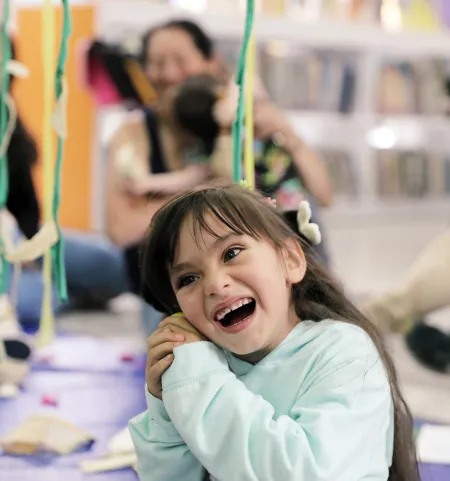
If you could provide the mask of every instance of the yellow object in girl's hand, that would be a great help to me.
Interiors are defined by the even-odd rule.
[[[172,317],[184,317],[184,314],[181,312],[177,312],[179,313],[172,314]]]

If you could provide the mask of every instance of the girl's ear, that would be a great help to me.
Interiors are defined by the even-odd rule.
[[[302,281],[306,273],[307,264],[304,252],[299,243],[296,239],[287,239],[284,244],[284,248],[282,252],[286,270],[286,280],[291,286]]]

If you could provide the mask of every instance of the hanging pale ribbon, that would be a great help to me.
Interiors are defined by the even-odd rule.
[[[240,93],[238,106],[237,117],[233,125],[233,140],[234,144],[233,159],[233,178],[234,182],[240,183],[242,179],[242,140],[244,113],[244,88],[246,65],[248,59],[247,55],[248,47],[252,33],[254,18],[254,0],[248,0],[247,5],[246,21],[243,44],[240,53],[236,78],[236,83],[239,88]]]
[[[2,233],[3,245],[2,254],[9,263],[18,263],[32,261],[42,256],[50,247],[56,243],[57,239],[57,231],[54,222],[47,222],[42,228],[32,239],[26,240],[21,242],[15,247],[10,231],[6,229],[2,229]],[[17,118],[17,111],[14,100],[10,94],[5,95],[9,116],[7,127],[0,146],[0,156],[6,155],[12,135],[16,126]],[[17,61],[15,66],[21,65]],[[25,68],[20,70],[25,73]]]
[[[44,226],[53,221],[52,211],[53,189],[53,168],[54,150],[52,126],[51,120],[53,104],[53,77],[55,70],[54,58],[55,32],[53,4],[51,0],[45,0],[41,14],[43,69],[43,83],[44,87],[43,96],[43,135],[41,151],[43,166],[44,207],[43,211],[44,219]],[[44,251],[43,278],[44,289],[41,310],[41,316],[39,332],[37,338],[37,347],[44,347],[51,343],[55,337],[54,318],[52,307],[52,261],[50,248]]]
[[[44,130],[42,150],[42,155],[44,167],[44,225],[40,232],[41,236],[38,245],[30,246],[22,255],[35,255],[41,246],[47,248],[44,256],[43,273],[44,293],[41,314],[41,320],[37,343],[38,347],[44,347],[51,343],[55,336],[54,315],[52,309],[52,263],[59,296],[63,302],[67,300],[67,288],[65,275],[64,254],[61,232],[58,223],[58,214],[60,202],[61,174],[63,154],[63,143],[67,135],[67,89],[64,78],[64,70],[67,58],[68,41],[71,29],[70,10],[68,0],[63,0],[63,27],[61,44],[56,67],[54,62],[55,28],[55,18],[53,5],[51,0],[45,0],[42,15],[44,79]],[[54,152],[52,127],[56,131],[58,138],[56,161],[53,167]],[[53,84],[56,91],[56,102],[53,109]]]
[[[255,189],[255,173],[254,150],[254,127],[253,110],[254,106],[255,62],[255,40],[253,32],[250,38],[248,49],[246,70],[245,75],[246,94],[245,95],[246,102],[245,117],[245,151],[244,155],[245,179],[250,189]]]

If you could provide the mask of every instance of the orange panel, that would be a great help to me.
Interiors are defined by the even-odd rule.
[[[80,85],[79,58],[80,41],[92,38],[94,30],[94,10],[91,5],[71,6],[72,18],[72,34],[70,39],[66,75],[68,90],[68,137],[65,143],[65,151],[62,178],[62,202],[60,210],[61,226],[86,230],[91,229],[91,170],[94,118],[94,106],[90,96]],[[23,8],[18,10],[17,15],[19,34],[15,40],[18,59],[28,66],[32,73],[28,79],[18,80],[14,93],[20,114],[40,145],[42,133],[43,99],[42,100],[43,82],[41,44],[41,8]],[[56,30],[59,36],[62,24],[62,8],[55,7],[57,11],[56,18]],[[42,171],[40,165],[36,170],[35,180],[41,198]],[[59,37],[55,49],[55,56],[59,46]]]

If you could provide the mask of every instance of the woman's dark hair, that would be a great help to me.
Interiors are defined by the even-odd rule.
[[[238,235],[248,235],[257,239],[270,239],[279,249],[283,249],[287,239],[297,239],[304,251],[307,261],[307,269],[304,279],[293,287],[292,296],[296,312],[299,318],[319,322],[326,319],[334,319],[359,326],[368,334],[377,348],[388,375],[394,407],[394,448],[392,465],[389,472],[389,481],[420,481],[414,446],[412,417],[399,388],[394,364],[387,352],[377,330],[346,297],[337,284],[310,253],[310,247],[294,233],[282,217],[270,206],[262,195],[233,184],[214,184],[179,195],[160,209],[154,217],[141,251],[141,271],[145,299],[161,311],[170,314],[180,311],[170,280],[169,269],[174,260],[181,228],[185,220],[189,218],[193,221],[195,236],[206,231],[212,235],[217,236],[207,219],[213,216]]]
[[[141,51],[141,60],[144,65],[147,60],[147,56],[148,44],[154,33],[163,30],[171,29],[180,30],[188,34],[195,46],[205,59],[210,60],[214,54],[214,42],[208,35],[199,25],[192,21],[187,19],[174,19],[152,28],[144,34],[142,38]]]
[[[9,146],[7,152],[9,176],[9,189],[7,201],[7,208],[16,219],[19,227],[26,237],[30,238],[36,234],[39,229],[40,213],[39,205],[34,186],[32,176],[32,168],[36,164],[38,157],[38,153],[35,141],[26,128],[21,119],[19,114],[17,114],[16,126],[12,134]],[[11,41],[11,58],[16,59],[15,45]],[[10,76],[10,88],[14,82],[14,77]]]
[[[176,123],[182,130],[192,135],[197,139],[201,141],[204,147],[206,155],[211,155],[214,150],[216,140],[219,134],[219,126],[213,115],[213,108],[218,99],[220,84],[213,76],[207,75],[195,75],[187,78],[180,86],[174,100],[173,107],[173,116]]]

